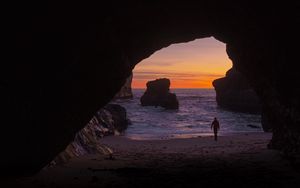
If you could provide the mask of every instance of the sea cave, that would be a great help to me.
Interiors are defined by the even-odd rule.
[[[37,173],[48,164],[73,141],[75,136],[92,118],[95,112],[112,100],[131,74],[137,64],[159,50],[172,44],[186,42],[208,37],[212,37],[226,44],[226,51],[235,69],[247,79],[260,100],[262,107],[261,112],[265,125],[272,129],[272,137],[267,147],[282,153],[291,163],[293,168],[299,168],[300,139],[300,82],[297,65],[298,57],[299,30],[297,26],[300,21],[299,3],[278,3],[266,4],[255,2],[229,2],[209,1],[161,2],[131,1],[96,3],[73,1],[71,3],[46,1],[37,4],[25,3],[7,5],[5,12],[8,18],[4,22],[3,61],[0,84],[2,129],[1,144],[3,153],[1,157],[1,179],[31,176]],[[146,175],[152,172],[140,171]]]

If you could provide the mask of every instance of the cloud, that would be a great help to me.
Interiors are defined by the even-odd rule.
[[[174,59],[167,58],[169,59],[149,59],[143,60],[143,61],[139,63],[139,67],[140,66],[142,65],[143,67],[152,66],[172,66],[176,64],[183,63],[185,62],[183,61],[178,61],[180,60],[173,58]]]
[[[138,64],[133,72],[133,82],[140,87],[144,87],[147,81],[162,78],[169,78],[173,84],[173,86],[180,87],[211,87],[211,82],[215,79],[222,77],[224,77],[225,72],[233,65],[226,54],[226,45],[212,38],[207,38],[203,39],[195,40],[187,43],[175,44],[156,52],[150,57],[145,59]]]

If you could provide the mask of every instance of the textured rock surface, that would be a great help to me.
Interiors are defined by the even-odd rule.
[[[67,162],[71,158],[89,154],[101,153],[109,155],[112,151],[106,146],[101,144],[101,138],[108,135],[118,135],[126,129],[129,123],[127,117],[126,113],[126,109],[119,105],[115,104],[108,104],[97,112],[96,114],[85,127],[76,134],[73,142],[67,146],[67,148],[56,157],[50,164],[58,164]]]
[[[127,79],[125,83],[120,90],[115,96],[114,99],[129,99],[133,98],[133,95],[131,86],[133,75],[131,74]]]
[[[147,82],[147,88],[140,100],[142,106],[159,106],[163,107],[167,109],[178,109],[179,105],[177,98],[175,94],[169,92],[170,84],[170,80],[165,78],[160,78],[162,79],[155,79],[157,80]]]
[[[261,121],[264,132],[272,132],[272,126],[269,122],[265,113],[266,112],[262,112],[262,104],[260,99],[256,92],[254,91],[253,86],[251,86],[245,76],[243,75],[234,68],[228,70],[225,77],[217,79],[213,81],[213,85],[216,91],[216,99],[219,106],[230,110],[249,113],[261,113],[262,117]]]
[[[262,1],[241,2],[221,1],[162,1],[156,2],[142,1],[102,2],[88,2],[75,0],[70,3],[64,1],[12,2],[6,2],[2,20],[2,49],[0,76],[0,96],[1,132],[0,143],[2,153],[0,163],[2,173],[25,174],[36,172],[47,164],[71,142],[78,131],[86,125],[98,109],[108,103],[120,89],[136,64],[160,49],[174,43],[185,42],[200,38],[212,36],[227,44],[227,52],[234,65],[250,82],[262,101],[263,111],[267,120],[273,128],[273,136],[270,147],[293,153],[300,150],[300,79],[298,66],[299,56],[300,30],[298,26],[300,22],[299,2],[273,2],[265,5]]]
[[[256,93],[249,84],[247,79],[240,73],[233,68],[227,72],[225,77],[214,80],[213,83],[216,93],[216,98],[218,105],[224,108],[235,111],[251,113],[261,113],[261,104],[258,97]]]

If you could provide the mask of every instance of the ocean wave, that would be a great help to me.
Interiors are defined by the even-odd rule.
[[[131,100],[118,100],[117,102],[126,108],[128,116],[132,123],[125,132],[125,136],[130,138],[147,139],[151,139],[172,138],[180,136],[181,137],[189,137],[202,136],[211,134],[210,124],[214,117],[218,117],[221,125],[220,134],[226,134],[240,132],[262,132],[260,120],[261,119],[260,115],[257,115],[227,111],[218,107],[215,98],[215,91],[212,89],[178,89],[180,90],[173,89],[172,92],[176,93],[180,105],[178,110],[166,110],[160,107],[142,107],[139,100],[145,90],[133,90],[134,94],[134,98]],[[250,124],[254,126],[247,126]],[[255,129],[251,127],[256,127]]]

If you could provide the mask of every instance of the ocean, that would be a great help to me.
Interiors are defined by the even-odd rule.
[[[210,128],[211,123],[216,116],[220,123],[220,130],[219,135],[226,135],[238,133],[257,132],[263,132],[261,125],[261,116],[256,114],[251,114],[228,111],[219,107],[218,106],[215,99],[216,95],[214,89],[172,89],[171,92],[176,94],[179,102],[179,110],[167,110],[163,108],[150,106],[144,107],[140,105],[140,98],[146,89],[133,89],[133,99],[119,100],[113,102],[126,108],[128,117],[130,119],[131,123],[123,135],[131,139],[144,140],[182,138],[188,138],[202,136],[211,136],[213,133]],[[251,127],[247,125],[253,125],[258,128]]]

